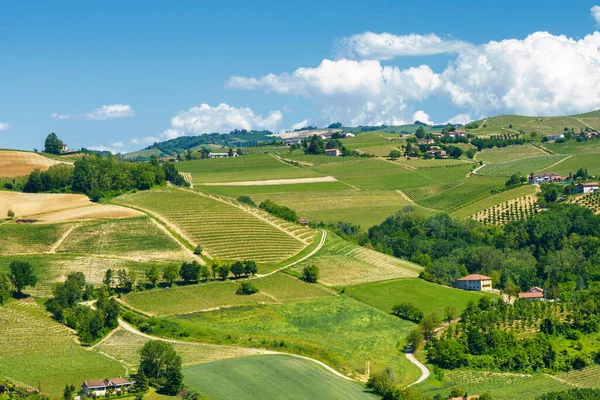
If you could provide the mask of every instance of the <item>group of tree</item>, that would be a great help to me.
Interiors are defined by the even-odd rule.
[[[46,303],[46,310],[52,314],[54,319],[77,331],[80,340],[84,343],[91,343],[100,339],[117,327],[120,308],[117,302],[109,296],[108,288],[102,287],[96,289],[93,285],[86,283],[85,276],[80,272],[69,274],[65,282],[56,284],[53,289],[53,296]],[[82,304],[79,302],[96,300],[93,308]]]
[[[427,398],[411,388],[401,389],[398,386],[397,378],[392,368],[390,367],[385,367],[382,371],[371,374],[367,383],[366,387],[376,394],[382,397],[382,400],[426,400]]]
[[[575,388],[564,391],[552,392],[541,395],[536,397],[535,400],[595,400],[600,398],[600,389],[586,388]]]
[[[313,283],[313,284],[318,282],[320,275],[320,271],[318,266],[313,264],[314,265],[309,265],[304,267],[302,271],[302,280],[303,280],[308,283]]]
[[[471,140],[471,144],[476,147],[480,151],[485,148],[502,147],[513,145],[521,145],[527,143],[526,139],[522,138],[517,134],[503,134],[501,135],[493,135],[488,138],[476,137]]]
[[[35,193],[42,192],[69,192],[87,194],[94,202],[104,197],[112,197],[133,190],[146,190],[158,185],[164,185],[167,180],[177,185],[189,185],[177,171],[174,165],[170,163],[160,164],[155,156],[149,163],[131,163],[120,161],[113,156],[103,157],[91,155],[75,161],[73,167],[66,164],[58,164],[43,172],[36,170],[30,174],[23,188],[25,192]]]
[[[44,152],[50,154],[57,155],[61,154],[63,147],[63,142],[59,139],[55,133],[52,133],[47,136],[45,143]]]
[[[302,145],[305,154],[320,155],[325,154],[325,150],[330,149],[336,149],[340,150],[342,156],[357,156],[355,157],[361,156],[360,152],[348,150],[339,139],[335,138],[327,139],[323,139],[317,135],[313,135],[310,139],[304,138]]]
[[[259,204],[259,208],[260,208],[277,217],[291,222],[297,222],[298,218],[296,212],[291,209],[287,207],[283,206],[277,204],[271,200],[268,199],[263,201],[263,202]]]

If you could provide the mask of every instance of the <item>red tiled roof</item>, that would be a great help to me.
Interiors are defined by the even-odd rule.
[[[110,382],[116,385],[132,384],[131,383],[131,382],[126,379],[122,378],[112,378],[114,379],[109,379]]]
[[[89,388],[98,387],[105,387],[106,385],[104,381],[100,380],[87,380],[89,381],[85,381],[82,386],[84,386]]]
[[[533,298],[543,298],[544,294],[541,292],[526,292],[524,293],[519,293],[518,296],[520,298],[532,299]]]
[[[490,280],[493,278],[479,274],[471,274],[467,276],[459,279],[457,280],[462,281],[475,281]]]
[[[535,292],[539,292],[543,293],[545,291],[541,288],[536,286],[533,287],[527,292],[531,293]]]
[[[579,185],[581,185],[585,187],[599,186],[600,185],[596,182],[591,182],[587,183],[583,183]]]

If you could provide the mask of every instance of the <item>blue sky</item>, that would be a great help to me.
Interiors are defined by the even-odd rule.
[[[597,31],[600,14],[594,2],[582,1],[422,1],[264,2],[234,1],[210,2],[198,1],[113,1],[91,2],[71,1],[4,2],[0,6],[0,148],[41,149],[45,136],[54,130],[70,147],[108,148],[114,151],[133,151],[155,140],[239,128],[283,130],[309,123],[321,125],[338,120],[346,124],[403,123],[419,119],[439,123],[450,120],[459,122],[502,113],[556,115],[600,109],[600,35]]]

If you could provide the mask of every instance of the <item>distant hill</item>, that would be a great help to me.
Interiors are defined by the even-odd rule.
[[[527,134],[535,132],[541,135],[548,135],[564,133],[564,128],[573,129],[576,133],[587,128],[591,130],[600,130],[600,110],[587,113],[569,116],[547,117],[543,117],[511,115],[504,115],[488,118],[474,122],[465,126],[469,132],[478,135],[488,135],[502,133],[516,133],[523,132]]]

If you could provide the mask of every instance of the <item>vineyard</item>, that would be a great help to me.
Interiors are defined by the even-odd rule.
[[[47,225],[6,223],[0,226],[0,254],[4,255],[21,254],[40,254],[49,251],[53,245],[70,226],[67,224]]]
[[[411,200],[416,201],[424,199],[430,197],[434,196],[454,187],[460,186],[465,183],[466,179],[463,180],[428,186],[416,187],[405,189],[403,191]]]
[[[301,251],[314,236],[314,230],[277,220],[265,218],[261,211],[252,212],[234,202],[202,195],[197,193],[171,188],[162,188],[123,196],[116,200],[126,205],[148,209],[164,217],[186,236],[194,245],[199,244],[209,256],[220,259],[231,260],[252,259],[261,263],[277,263],[289,258]]]
[[[600,387],[600,365],[594,365],[586,368],[582,370],[575,370],[559,375],[560,378],[567,381],[573,385],[584,387]]]
[[[585,194],[581,196],[572,197],[567,200],[567,203],[572,204],[576,204],[585,207],[589,209],[596,214],[600,213],[600,193],[596,192],[597,193],[591,193]]]
[[[481,211],[471,216],[472,219],[485,224],[502,225],[515,220],[530,218],[541,211],[534,196],[529,195],[514,199]]]

